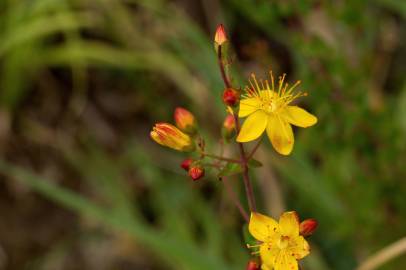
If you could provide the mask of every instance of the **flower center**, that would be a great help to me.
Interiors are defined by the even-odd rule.
[[[263,105],[263,106],[266,112],[268,113],[272,113],[276,111],[277,107],[275,103],[276,102],[269,101],[267,102]]]
[[[281,249],[286,249],[288,247],[289,243],[289,237],[287,236],[281,236],[280,240],[279,238],[278,247]]]
[[[275,99],[276,98],[262,98],[261,101],[261,109],[265,111],[268,114],[275,113],[280,107],[280,106]]]

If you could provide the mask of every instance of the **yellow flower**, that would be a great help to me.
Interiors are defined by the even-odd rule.
[[[180,151],[194,151],[195,146],[191,138],[173,125],[166,123],[157,123],[153,128],[153,129],[150,133],[151,138],[156,142],[164,146]]]
[[[288,83],[284,83],[285,74],[279,78],[278,89],[275,90],[274,79],[271,71],[271,86],[266,79],[265,83],[261,80],[259,85],[254,74],[252,76],[253,80],[249,82],[251,86],[246,88],[246,93],[240,103],[239,118],[247,117],[237,138],[237,142],[247,142],[257,139],[266,130],[268,136],[275,150],[281,154],[286,155],[290,154],[293,148],[294,142],[294,136],[292,130],[291,124],[301,127],[308,127],[316,124],[317,118],[303,109],[296,106],[289,105],[292,101],[301,96],[305,96],[307,93],[294,93],[294,89],[301,81],[296,82],[293,86],[289,87]]]
[[[310,248],[304,237],[299,235],[299,221],[296,212],[292,211],[283,213],[280,218],[278,223],[273,219],[267,216],[255,212],[251,213],[251,216],[249,224],[249,231],[254,238],[261,242],[258,246],[259,248],[259,252],[262,262],[262,270],[298,270],[298,264],[297,260],[301,259],[310,253]],[[258,247],[256,246],[248,246],[251,247]]]

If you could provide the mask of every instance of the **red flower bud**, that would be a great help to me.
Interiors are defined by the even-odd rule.
[[[215,34],[215,39],[214,37],[215,43],[215,44],[220,46],[228,40],[227,37],[227,35],[224,27],[223,24],[219,24],[217,28]]]
[[[180,166],[186,171],[189,171],[189,169],[192,163],[193,163],[193,159],[192,158],[188,158],[184,160],[183,161]]]
[[[225,119],[223,123],[222,132],[223,138],[227,140],[231,139],[235,134],[235,119],[233,115],[229,114],[228,114]]]
[[[316,229],[318,225],[318,222],[314,219],[306,219],[300,223],[300,235],[304,236],[308,236],[312,234]]]
[[[205,173],[204,168],[203,168],[199,166],[194,166],[190,168],[188,172],[189,176],[195,181],[203,177]]]
[[[184,132],[189,134],[193,134],[196,132],[197,124],[194,115],[189,111],[181,107],[177,107],[175,110],[174,115],[174,119],[177,127]]]
[[[260,269],[259,265],[256,261],[252,260],[250,260],[247,265],[246,270],[258,270]]]
[[[227,105],[233,107],[237,105],[239,101],[240,97],[240,93],[236,90],[232,88],[228,88],[224,90],[222,98],[223,98],[223,102]]]

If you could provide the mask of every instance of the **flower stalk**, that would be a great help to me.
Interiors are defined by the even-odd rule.
[[[249,215],[241,204],[236,195],[232,187],[228,181],[227,177],[223,177],[222,180],[224,184],[226,191],[233,202],[239,211],[241,215],[248,224],[249,221]]]
[[[243,180],[250,212],[256,212],[256,204],[252,186],[249,175],[248,160],[245,152],[244,145],[240,142],[238,142],[239,149],[241,162],[243,169]],[[226,88],[228,89],[232,88],[231,83],[226,73],[225,68],[224,62],[222,58],[222,45],[219,43],[217,51],[217,57],[221,75],[223,81]],[[234,113],[236,133],[239,134],[240,130],[240,126],[238,114]]]

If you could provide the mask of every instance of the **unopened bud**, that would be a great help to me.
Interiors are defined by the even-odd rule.
[[[247,265],[246,270],[258,270],[260,269],[259,265],[256,261],[252,260],[250,260]]]
[[[306,219],[300,223],[300,235],[304,236],[308,236],[312,234],[316,229],[318,225],[318,222],[314,219]]]
[[[166,123],[157,123],[153,128],[153,129],[150,133],[151,138],[156,142],[164,146],[180,151],[184,151],[186,152],[195,150],[195,145],[190,136],[184,133],[173,125]]]
[[[233,107],[237,105],[239,102],[240,97],[240,93],[236,90],[232,88],[228,88],[224,90],[222,98],[224,103],[229,106]]]
[[[216,30],[214,39],[215,43],[215,45],[220,46],[224,44],[228,39],[227,40],[227,35],[224,27],[223,24],[219,24]]]
[[[182,162],[180,166],[186,171],[189,171],[190,167],[193,162],[193,159],[189,158],[186,159]]]
[[[195,181],[203,177],[205,173],[204,168],[203,168],[200,166],[193,166],[189,169],[188,173],[191,178]]]
[[[222,130],[222,134],[224,139],[228,140],[232,138],[236,133],[235,128],[235,119],[233,115],[229,114],[228,114],[225,119],[223,123]]]
[[[189,111],[181,107],[177,107],[175,110],[174,115],[174,119],[177,127],[184,132],[192,135],[193,134],[195,133],[197,128],[197,124],[194,115]]]

